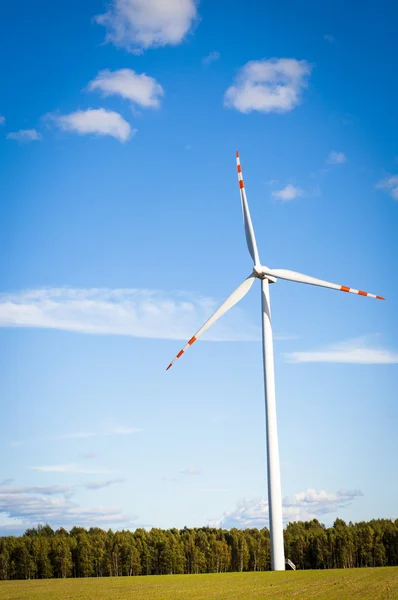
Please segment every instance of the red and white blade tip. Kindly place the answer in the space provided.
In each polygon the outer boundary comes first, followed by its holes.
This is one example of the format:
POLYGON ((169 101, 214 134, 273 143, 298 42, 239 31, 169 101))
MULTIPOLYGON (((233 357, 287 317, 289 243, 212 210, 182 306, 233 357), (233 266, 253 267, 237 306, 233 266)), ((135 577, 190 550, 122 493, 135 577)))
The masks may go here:
POLYGON ((175 361, 183 355, 187 348, 193 344, 196 340, 197 339, 194 335, 187 343, 184 347, 176 356, 172 362, 170 363, 166 369, 166 371, 170 369, 173 365, 175 361))
POLYGON ((366 296, 381 300, 385 300, 385 298, 380 296, 376 295, 360 290, 356 290, 356 289, 345 286, 340 286, 340 291, 353 293, 362 296, 366 296))

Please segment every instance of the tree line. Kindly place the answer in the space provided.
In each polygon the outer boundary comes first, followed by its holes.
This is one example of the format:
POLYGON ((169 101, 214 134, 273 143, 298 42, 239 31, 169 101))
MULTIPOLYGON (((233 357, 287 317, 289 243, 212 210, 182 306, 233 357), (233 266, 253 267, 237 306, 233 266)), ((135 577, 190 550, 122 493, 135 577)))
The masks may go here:
MULTIPOLYGON (((26 530, 23 536, 0 537, 0 580, 16 579, 124 576, 146 575, 214 573, 237 571, 262 571, 270 569, 270 541, 268 529, 221 529, 206 527, 162 530, 154 528, 149 531, 140 528, 133 531, 105 531, 96 527, 87 530, 81 527, 73 527, 69 533, 63 527, 55 531, 48 525, 40 526, 26 530)), ((289 523, 284 531, 285 555, 300 569, 323 569, 398 565, 398 521, 383 519, 347 524, 338 518, 329 529, 315 519, 311 521, 289 523)))

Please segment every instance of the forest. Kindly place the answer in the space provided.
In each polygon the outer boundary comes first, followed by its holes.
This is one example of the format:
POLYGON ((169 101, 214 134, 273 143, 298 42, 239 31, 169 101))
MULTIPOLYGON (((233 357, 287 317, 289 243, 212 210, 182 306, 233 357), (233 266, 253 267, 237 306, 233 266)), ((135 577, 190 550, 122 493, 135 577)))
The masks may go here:
MULTIPOLYGON (((22 536, 8 536, 0 538, 0 580, 81 577, 133 576, 142 575, 216 573, 225 572, 262 571, 270 569, 270 542, 268 529, 233 529, 229 530, 206 527, 162 530, 154 528, 149 531, 140 528, 133 531, 105 531, 96 527, 87 530, 81 527, 73 527, 69 533, 63 528, 54 531, 48 524, 26 530, 22 536)), ((332 527, 326 527, 315 519, 311 521, 289 523, 284 532, 285 556, 293 561, 298 569, 325 569, 398 565, 398 520, 383 519, 348 524, 337 518, 332 527)))

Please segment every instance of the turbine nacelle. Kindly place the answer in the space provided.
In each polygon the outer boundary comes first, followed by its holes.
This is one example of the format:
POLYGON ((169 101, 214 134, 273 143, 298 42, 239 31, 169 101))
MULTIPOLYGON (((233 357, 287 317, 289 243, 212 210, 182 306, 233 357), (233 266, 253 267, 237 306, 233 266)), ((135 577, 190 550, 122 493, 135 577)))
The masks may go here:
POLYGON ((264 266, 260 265, 255 265, 253 269, 253 276, 260 279, 266 279, 271 283, 275 283, 277 280, 274 276, 270 275, 270 269, 264 266))

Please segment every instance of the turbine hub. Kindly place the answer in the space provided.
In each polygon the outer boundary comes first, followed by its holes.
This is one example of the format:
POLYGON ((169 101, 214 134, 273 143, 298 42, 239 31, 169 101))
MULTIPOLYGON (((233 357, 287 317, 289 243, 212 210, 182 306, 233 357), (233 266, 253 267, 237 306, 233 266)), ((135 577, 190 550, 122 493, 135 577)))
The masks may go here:
POLYGON ((269 272, 268 268, 261 265, 255 265, 253 269, 253 274, 256 278, 263 279, 267 279, 270 283, 274 283, 278 280, 267 272, 269 272))

